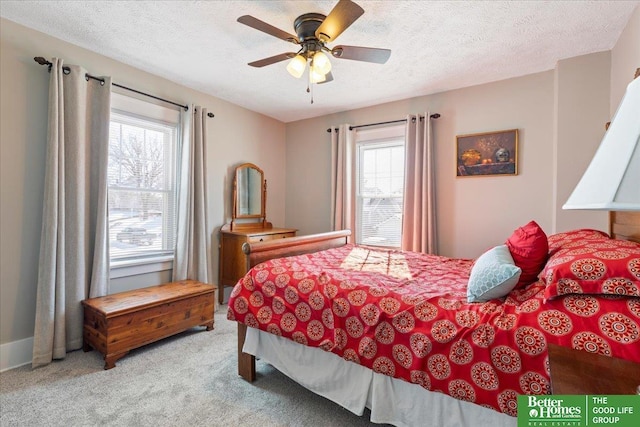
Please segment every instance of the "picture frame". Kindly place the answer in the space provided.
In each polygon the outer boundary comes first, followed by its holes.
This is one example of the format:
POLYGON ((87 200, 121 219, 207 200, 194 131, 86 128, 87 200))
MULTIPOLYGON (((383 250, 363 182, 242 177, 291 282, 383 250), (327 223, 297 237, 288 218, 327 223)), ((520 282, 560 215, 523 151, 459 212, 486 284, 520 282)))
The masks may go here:
POLYGON ((500 131, 496 131, 456 136, 456 177, 462 177, 509 175, 518 175, 518 128, 500 131))

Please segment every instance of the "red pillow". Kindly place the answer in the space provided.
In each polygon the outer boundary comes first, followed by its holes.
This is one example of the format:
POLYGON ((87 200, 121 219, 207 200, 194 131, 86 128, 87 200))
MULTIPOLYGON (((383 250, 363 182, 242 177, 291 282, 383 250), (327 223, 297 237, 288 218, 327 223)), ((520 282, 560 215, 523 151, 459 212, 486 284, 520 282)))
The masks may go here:
POLYGON ((536 281, 538 275, 542 270, 546 262, 548 255, 548 242, 546 234, 534 220, 525 225, 515 230, 506 242, 516 266, 520 267, 522 271, 519 281, 516 285, 515 289, 521 289, 536 281))

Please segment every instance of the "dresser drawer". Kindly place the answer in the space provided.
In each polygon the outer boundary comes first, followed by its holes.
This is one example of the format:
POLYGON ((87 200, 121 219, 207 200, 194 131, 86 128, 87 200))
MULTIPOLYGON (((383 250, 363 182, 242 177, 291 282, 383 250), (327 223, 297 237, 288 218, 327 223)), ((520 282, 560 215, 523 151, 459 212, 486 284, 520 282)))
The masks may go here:
POLYGON ((251 243, 261 242, 264 241, 278 239, 291 237, 295 237, 296 232, 284 232, 282 233, 263 234, 257 235, 252 235, 248 237, 248 242, 251 243))
POLYGON ((270 223, 266 223, 267 227, 260 223, 251 227, 238 227, 232 231, 227 223, 220 229, 219 272, 219 290, 218 294, 219 302, 222 304, 224 300, 224 288, 235 286, 240 279, 244 276, 249 269, 247 257, 242 250, 243 243, 256 243, 279 239, 295 237, 298 230, 289 228, 273 228, 270 223))

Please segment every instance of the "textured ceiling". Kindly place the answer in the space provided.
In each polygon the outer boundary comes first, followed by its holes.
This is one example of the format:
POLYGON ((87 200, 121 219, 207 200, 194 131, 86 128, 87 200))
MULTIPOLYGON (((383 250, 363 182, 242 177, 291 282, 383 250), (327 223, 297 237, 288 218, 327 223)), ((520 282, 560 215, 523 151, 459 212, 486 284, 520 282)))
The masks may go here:
MULTIPOLYGON (((561 59, 611 49, 640 1, 377 1, 355 0, 366 12, 329 47, 341 44, 392 49, 390 60, 383 65, 332 58, 334 82, 314 87, 315 104, 311 105, 305 79, 295 79, 285 71, 286 61, 262 68, 249 67, 246 63, 285 52, 296 52, 296 46, 236 22, 239 16, 249 14, 294 35, 293 22, 296 17, 307 12, 329 13, 338 1, 13 1, 1 0, 0 7, 2 17, 157 75, 286 122, 549 70, 561 59)), ((48 52, 34 52, 34 56, 46 56, 48 52)))

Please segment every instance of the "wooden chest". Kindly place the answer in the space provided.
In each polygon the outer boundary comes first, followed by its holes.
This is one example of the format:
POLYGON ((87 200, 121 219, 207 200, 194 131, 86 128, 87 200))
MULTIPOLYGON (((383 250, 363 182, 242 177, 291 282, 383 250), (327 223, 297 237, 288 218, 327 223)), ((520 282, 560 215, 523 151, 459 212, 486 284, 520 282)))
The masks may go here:
POLYGON ((212 330, 214 326, 214 318, 215 286, 195 281, 187 280, 123 292, 82 301, 84 308, 83 349, 88 352, 92 347, 104 355, 105 364, 104 369, 115 368, 115 362, 124 356, 131 350, 196 326, 206 326, 207 331, 212 330))

